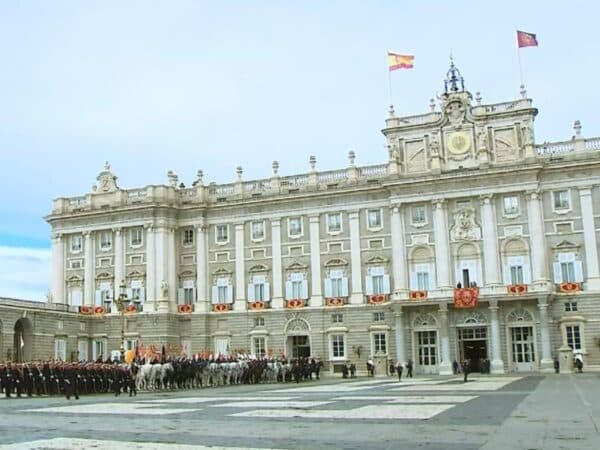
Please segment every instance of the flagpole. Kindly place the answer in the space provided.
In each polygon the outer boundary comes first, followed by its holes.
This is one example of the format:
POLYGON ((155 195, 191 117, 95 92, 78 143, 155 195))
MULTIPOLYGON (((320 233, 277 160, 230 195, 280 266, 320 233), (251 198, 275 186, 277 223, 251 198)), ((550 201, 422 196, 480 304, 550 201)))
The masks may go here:
POLYGON ((516 47, 517 53, 519 70, 520 82, 521 88, 524 88, 522 65, 520 53, 520 48, 518 38, 518 30, 515 26, 515 32, 517 36, 517 49, 516 47))
POLYGON ((388 74, 389 92, 389 101, 390 107, 393 107, 393 102, 392 87, 391 72, 392 71, 388 70, 388 74))

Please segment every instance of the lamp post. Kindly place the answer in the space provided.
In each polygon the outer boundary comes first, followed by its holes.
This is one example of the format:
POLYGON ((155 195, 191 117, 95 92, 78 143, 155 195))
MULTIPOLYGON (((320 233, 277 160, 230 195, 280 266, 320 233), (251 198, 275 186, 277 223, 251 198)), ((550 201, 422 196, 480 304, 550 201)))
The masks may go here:
POLYGON ((116 301, 117 307, 120 313, 121 317, 121 343, 120 347, 121 361, 122 363, 124 360, 125 348, 124 349, 125 319, 125 311, 128 301, 128 297, 126 293, 126 286, 124 281, 122 279, 119 289, 119 295, 116 301))

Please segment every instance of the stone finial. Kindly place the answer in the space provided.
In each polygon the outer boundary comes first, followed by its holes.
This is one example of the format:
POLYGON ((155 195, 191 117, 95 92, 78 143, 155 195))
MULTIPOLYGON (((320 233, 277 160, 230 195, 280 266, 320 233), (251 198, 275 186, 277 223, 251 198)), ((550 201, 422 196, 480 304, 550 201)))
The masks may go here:
POLYGON ((204 184, 203 183, 203 172, 202 170, 198 170, 196 175, 197 177, 196 183, 200 185, 204 184))
POLYGON ((430 111, 433 112, 435 111, 436 105, 434 98, 430 98, 429 103, 430 111))
POLYGON ((476 103, 477 105, 481 105, 481 103, 482 99, 481 94, 480 92, 476 92, 475 97, 476 103))
POLYGON ((520 94, 522 99, 526 99, 527 97, 527 92, 524 84, 521 84, 520 87, 520 94))
POLYGON ((349 161, 349 165, 352 166, 356 165, 355 164, 356 153, 352 150, 350 150, 348 154, 349 161))
POLYGON ((309 163, 312 171, 315 171, 316 163, 316 157, 313 155, 312 154, 309 158, 309 163))
POLYGON ((279 162, 275 160, 275 161, 272 162, 272 166, 273 176, 278 176, 279 164, 279 162))
POLYGON ((580 120, 575 120, 574 125, 573 123, 573 128, 575 132, 575 137, 579 138, 581 135, 582 126, 580 120))
POLYGON ((104 168, 105 171, 110 171, 110 165, 108 161, 105 161, 104 168))
POLYGON ((236 169, 237 180, 240 181, 242 180, 243 168, 241 166, 237 166, 236 169))
POLYGON ((388 112, 389 113, 389 117, 395 117, 394 105, 392 104, 390 104, 388 112))
POLYGON ((97 184, 93 184, 92 187, 92 192, 96 192, 97 190, 97 184))
POLYGON ((178 177, 172 170, 169 170, 167 174, 168 179, 169 181, 169 185, 176 188, 177 187, 178 177))

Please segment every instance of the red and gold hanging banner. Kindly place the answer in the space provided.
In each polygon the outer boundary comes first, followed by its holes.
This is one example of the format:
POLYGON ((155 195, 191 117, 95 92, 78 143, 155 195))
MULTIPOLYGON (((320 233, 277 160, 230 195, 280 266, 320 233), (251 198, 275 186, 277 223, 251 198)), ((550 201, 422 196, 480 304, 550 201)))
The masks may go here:
POLYGON ((560 283, 559 288, 560 292, 576 292, 581 290, 581 287, 579 283, 571 282, 567 282, 565 283, 560 283))
POLYGON ((290 308, 300 308, 304 307, 304 300, 300 299, 294 299, 292 300, 288 300, 287 303, 287 307, 290 308))
POLYGON ((387 299, 386 296, 387 295, 379 294, 375 294, 377 295, 372 295, 368 296, 368 299, 369 303, 374 304, 380 304, 385 303, 387 299))
POLYGON ((92 307, 84 305, 80 306, 79 307, 79 313, 83 315, 87 315, 92 314, 93 310, 92 307))
POLYGON ((515 285, 511 285, 507 286, 507 290, 508 294, 515 295, 520 295, 524 294, 528 292, 528 286, 524 284, 517 284, 515 285))
POLYGON ((104 307, 100 306, 96 306, 95 308, 94 306, 94 311, 93 311, 95 315, 103 315, 106 313, 106 309, 104 307))
POLYGON ((265 309, 265 302, 261 301, 256 301, 254 302, 250 302, 249 305, 250 309, 253 310, 261 310, 265 309))
POLYGON ((326 301, 327 306, 341 306, 345 304, 344 298, 340 297, 334 297, 330 298, 327 298, 326 301))
POLYGON ((460 288, 454 290, 454 308, 473 308, 477 306, 479 293, 479 288, 460 288))
POLYGON ((225 312, 229 310, 229 304, 224 304, 220 303, 222 304, 214 304, 214 311, 217 312, 225 312))
POLYGON ((423 300, 427 298, 427 291, 422 290, 418 290, 416 291, 410 291, 409 294, 409 298, 412 300, 423 300))
POLYGON ((193 309, 192 305, 188 304, 181 304, 183 305, 178 305, 178 312, 181 313, 188 314, 192 312, 193 310, 193 309))
POLYGON ((137 308, 135 305, 131 304, 130 304, 125 307, 125 313, 128 314, 133 314, 137 312, 137 308))

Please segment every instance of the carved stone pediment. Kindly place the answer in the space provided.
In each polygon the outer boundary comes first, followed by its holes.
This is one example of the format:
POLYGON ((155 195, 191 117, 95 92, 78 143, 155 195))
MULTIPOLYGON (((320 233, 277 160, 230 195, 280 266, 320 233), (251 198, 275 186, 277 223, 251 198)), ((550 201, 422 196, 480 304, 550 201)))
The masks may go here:
POLYGON ((97 193, 107 193, 117 191, 118 187, 116 182, 117 178, 110 170, 110 166, 108 162, 106 162, 103 171, 101 171, 97 177, 97 193))
POLYGON ((450 231, 451 239, 454 241, 473 241, 481 239, 481 227, 475 222, 475 211, 473 207, 462 207, 453 213, 454 219, 454 223, 450 231))

